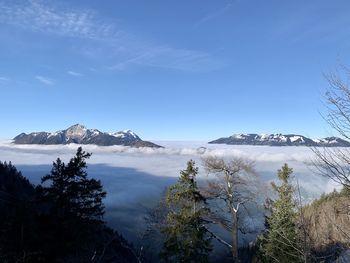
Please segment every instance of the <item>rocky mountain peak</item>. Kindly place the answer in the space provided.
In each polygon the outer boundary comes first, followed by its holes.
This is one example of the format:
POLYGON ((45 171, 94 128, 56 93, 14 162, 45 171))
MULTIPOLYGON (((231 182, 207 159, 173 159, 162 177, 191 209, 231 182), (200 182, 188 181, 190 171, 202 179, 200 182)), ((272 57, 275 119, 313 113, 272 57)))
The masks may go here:
POLYGON ((80 124, 76 124, 71 126, 65 130, 61 130, 53 133, 44 132, 36 133, 32 133, 28 134, 22 133, 14 138, 14 144, 44 144, 48 145, 53 144, 67 144, 71 143, 84 144, 93 144, 103 146, 119 145, 137 147, 154 147, 159 148, 160 146, 148 141, 144 141, 138 136, 130 130, 126 130, 114 133, 102 132, 96 129, 88 129, 84 126, 80 124))
POLYGON ((85 135, 87 130, 86 127, 80 124, 76 124, 72 126, 65 130, 66 138, 72 138, 72 139, 76 138, 80 138, 84 136, 85 135))

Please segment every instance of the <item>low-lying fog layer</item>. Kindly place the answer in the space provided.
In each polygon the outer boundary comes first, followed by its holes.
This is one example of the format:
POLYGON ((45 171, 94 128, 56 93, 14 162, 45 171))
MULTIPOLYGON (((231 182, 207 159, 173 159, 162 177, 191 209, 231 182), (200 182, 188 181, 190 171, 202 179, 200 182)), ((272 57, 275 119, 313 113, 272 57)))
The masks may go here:
MULTIPOLYGON (((269 181, 276 179, 276 172, 285 162, 294 169, 294 174, 298 181, 305 201, 310 200, 318 196, 323 192, 329 192, 335 188, 335 184, 329 180, 313 173, 312 167, 308 165, 313 157, 312 151, 306 147, 283 147, 214 145, 198 142, 155 142, 166 147, 157 149, 149 148, 132 148, 120 146, 111 146, 105 147, 90 145, 84 145, 83 150, 94 153, 88 162, 88 172, 90 176, 101 180, 107 193, 106 203, 106 217, 110 225, 115 227, 130 239, 134 239, 143 229, 145 211, 154 205, 164 191, 165 187, 175 182, 181 170, 186 167, 186 162, 191 159, 195 160, 200 169, 199 178, 204 184, 207 176, 202 166, 202 158, 211 155, 230 157, 240 157, 255 161, 256 170, 262 181, 268 185, 269 181)), ((74 144, 66 145, 15 145, 8 141, 1 141, 0 146, 0 161, 11 161, 27 177, 35 184, 39 183, 41 177, 49 172, 53 161, 58 157, 67 162, 74 154, 78 146, 74 144)), ((270 191, 266 190, 264 194, 268 195, 270 191)))

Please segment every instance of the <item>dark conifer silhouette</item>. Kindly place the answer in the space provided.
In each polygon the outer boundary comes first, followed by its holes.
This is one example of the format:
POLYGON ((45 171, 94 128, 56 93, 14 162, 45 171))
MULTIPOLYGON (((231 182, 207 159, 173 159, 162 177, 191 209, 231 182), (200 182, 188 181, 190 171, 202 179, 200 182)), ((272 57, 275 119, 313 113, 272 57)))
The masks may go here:
POLYGON ((66 164, 59 159, 54 162, 51 172, 42 178, 42 184, 35 188, 11 163, 0 163, 0 262, 24 262, 28 263, 53 262, 138 262, 137 256, 126 240, 115 231, 106 226, 103 220, 104 210, 103 199, 106 195, 100 181, 88 178, 86 160, 92 155, 78 148, 75 156, 66 164))

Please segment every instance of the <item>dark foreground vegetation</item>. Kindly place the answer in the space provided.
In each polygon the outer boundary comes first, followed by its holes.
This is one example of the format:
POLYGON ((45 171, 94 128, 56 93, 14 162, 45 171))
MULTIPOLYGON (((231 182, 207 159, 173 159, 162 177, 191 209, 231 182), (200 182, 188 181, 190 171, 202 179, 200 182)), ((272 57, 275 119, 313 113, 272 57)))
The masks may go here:
POLYGON ((239 243, 239 236, 244 234, 245 227, 242 220, 249 216, 243 209, 252 209, 246 204, 253 201, 253 181, 247 181, 255 178, 253 164, 243 160, 236 159, 229 162, 219 158, 211 157, 203 161, 209 173, 215 173, 216 179, 209 180, 208 187, 198 187, 196 177, 198 170, 193 161, 189 161, 186 168, 181 173, 177 183, 168 188, 164 198, 148 217, 148 231, 154 233, 141 241, 142 247, 135 248, 114 230, 108 227, 103 220, 104 210, 103 199, 106 195, 99 180, 88 178, 86 171, 86 161, 91 155, 78 148, 75 156, 66 164, 59 159, 54 162, 51 172, 43 177, 40 185, 34 186, 10 163, 0 163, 0 262, 238 262, 336 262, 349 247, 349 208, 350 200, 349 189, 345 185, 341 192, 333 192, 305 206, 298 202, 297 188, 291 183, 292 169, 285 164, 278 172, 279 183, 271 184, 277 198, 265 201, 266 229, 258 235, 256 241, 247 246, 239 243), (223 232, 214 230, 213 225, 221 226, 229 235, 220 236, 223 232), (216 255, 218 243, 226 252, 216 255), (219 206, 214 205, 213 200, 220 202, 219 206), (223 208, 219 213, 217 207, 223 208))
POLYGON ((104 208, 102 200, 106 195, 99 181, 87 177, 85 160, 90 157, 90 153, 86 153, 79 147, 76 154, 66 165, 59 158, 54 162, 51 172, 42 178, 42 184, 35 187, 10 163, 0 163, 0 262, 138 262, 131 247, 125 239, 115 231, 106 226, 103 220, 104 208))

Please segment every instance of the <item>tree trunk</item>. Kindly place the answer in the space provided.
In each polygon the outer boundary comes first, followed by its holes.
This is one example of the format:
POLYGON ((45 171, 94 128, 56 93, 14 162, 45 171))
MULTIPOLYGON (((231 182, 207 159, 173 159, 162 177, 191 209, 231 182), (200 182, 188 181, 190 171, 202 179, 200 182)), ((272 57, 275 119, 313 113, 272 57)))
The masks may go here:
POLYGON ((232 215, 232 229, 231 233, 232 237, 232 250, 231 248, 233 258, 233 262, 237 263, 239 262, 238 253, 238 229, 237 214, 235 211, 232 215))

